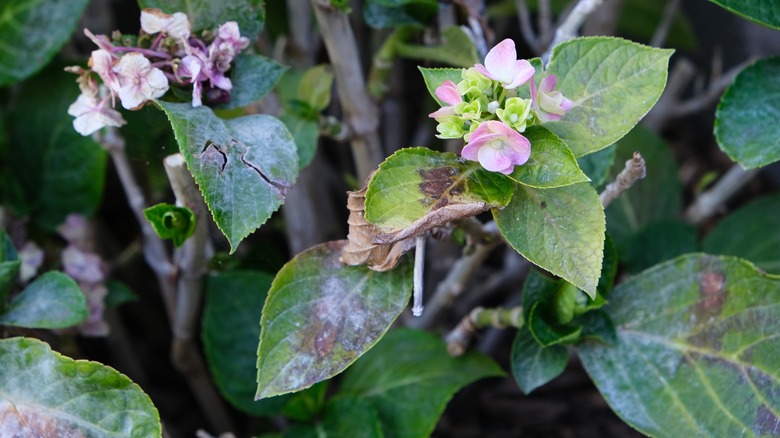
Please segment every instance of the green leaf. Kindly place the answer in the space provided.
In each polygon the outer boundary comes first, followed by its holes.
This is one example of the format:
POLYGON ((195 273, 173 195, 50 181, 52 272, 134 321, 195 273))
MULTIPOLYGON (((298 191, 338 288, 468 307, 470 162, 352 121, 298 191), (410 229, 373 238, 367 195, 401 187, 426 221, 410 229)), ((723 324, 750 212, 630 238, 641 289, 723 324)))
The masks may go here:
POLYGON ((247 37, 252 41, 258 37, 263 28, 264 11, 262 7, 255 6, 256 0, 227 0, 218 2, 207 0, 138 0, 140 8, 159 8, 164 12, 170 14, 177 12, 186 13, 191 23, 193 31, 198 32, 202 30, 215 28, 228 21, 234 21, 238 23, 241 35, 247 37))
POLYGON ((16 251, 10 238, 5 231, 0 229, 0 316, 6 309, 8 296, 13 287, 21 265, 21 261, 18 258, 16 251))
POLYGON ((565 345, 570 344, 578 340, 582 331, 582 327, 577 325, 561 323, 548 322, 548 319, 553 319, 546 315, 549 313, 549 305, 545 306, 543 302, 536 302, 531 308, 526 324, 530 333, 538 344, 545 348, 557 345, 565 345))
POLYGON ((95 362, 71 359, 51 350, 48 344, 35 339, 18 337, 0 340, 0 393, 3 397, 0 401, 0 436, 9 437, 18 436, 136 438, 162 437, 159 414, 147 395, 126 376, 109 367, 95 362))
POLYGON ((764 166, 780 160, 780 127, 776 122, 780 114, 780 84, 775 80, 780 74, 780 57, 772 57, 758 60, 740 72, 723 95, 716 111, 715 125, 715 135, 721 149, 733 160, 745 168, 754 168, 764 166))
POLYGON ((772 1, 736 0, 709 0, 714 3, 742 17, 765 26, 780 30, 780 4, 772 1))
POLYGON ((709 253, 736 256, 749 260, 754 263, 760 268, 771 273, 780 273, 780 229, 777 225, 777 213, 780 209, 780 195, 776 194, 757 199, 742 207, 725 217, 706 237, 703 242, 703 250, 709 253))
POLYGON ((616 149, 616 145, 612 145, 594 153, 586 155, 577 159, 577 162, 581 170, 590 178, 592 186, 597 189, 606 183, 610 169, 615 161, 616 149))
POLYGON ((434 16, 438 10, 438 3, 434 0, 368 0, 363 7, 363 16, 366 24, 377 29, 381 29, 407 25, 423 26, 434 16))
POLYGON ((555 345, 544 348, 537 343, 525 327, 518 332, 512 346, 511 359, 512 375, 523 393, 527 394, 552 380, 563 372, 569 359, 568 351, 565 346, 555 345))
POLYGON ((217 225, 230 242, 232 254, 243 239, 263 224, 282 203, 298 174, 298 161, 295 143, 290 133, 279 120, 271 116, 255 114, 228 120, 223 120, 215 116, 210 108, 203 106, 194 108, 188 103, 171 103, 157 102, 167 115, 188 167, 200 189, 217 225))
POLYGON ((453 66, 466 68, 471 67, 480 61, 473 41, 460 26, 451 26, 444 29, 441 36, 442 44, 434 46, 409 44, 399 40, 396 44, 396 50, 399 55, 408 58, 422 60, 427 60, 444 63, 453 66))
POLYGON ((612 289, 617 274, 618 266, 618 259, 619 255, 614 240, 608 232, 605 234, 604 255, 602 265, 602 270, 597 289, 602 296, 606 296, 612 289))
POLYGON ((626 250, 630 238, 647 226, 658 221, 678 218, 682 208, 682 190, 678 175, 678 167, 670 147, 656 134, 640 126, 631 131, 618 145, 615 163, 610 173, 612 181, 625 166, 625 161, 631 158, 635 151, 640 152, 646 163, 646 176, 609 205, 606 211, 608 229, 620 252, 626 250))
POLYGON ((307 422, 318 418, 324 409, 325 401, 330 380, 325 380, 314 385, 305 390, 292 394, 288 394, 258 401, 261 402, 267 402, 279 399, 289 399, 289 402, 285 404, 281 412, 282 415, 296 421, 307 422))
POLYGON ((124 283, 116 280, 110 280, 105 283, 108 291, 104 300, 106 309, 116 308, 121 305, 138 300, 138 296, 124 283))
POLYGON ((565 144, 554 134, 542 126, 531 126, 523 134, 531 143, 531 154, 528 162, 520 166, 516 166, 514 170, 509 176, 512 180, 525 185, 538 188, 554 188, 589 181, 589 179, 579 167, 577 161, 572 153, 565 144))
POLYGON ((369 402, 378 411, 385 438, 401 437, 405 438, 426 437, 430 435, 450 398, 462 387, 481 378, 504 375, 501 369, 488 357, 472 352, 456 358, 449 356, 442 340, 426 332, 402 329, 389 332, 377 346, 366 354, 345 373, 339 394, 351 395, 369 402))
POLYGON ((457 84, 462 80, 462 69, 458 68, 427 68, 418 66, 418 68, 422 74, 428 91, 440 106, 446 105, 436 96, 435 91, 441 84, 447 80, 450 80, 457 84))
POLYGON ((631 237, 626 244, 626 249, 620 254, 626 269, 629 273, 636 273, 654 265, 686 253, 698 251, 696 227, 677 220, 665 220, 652 223, 631 237))
POLYGON ((297 255, 279 271, 271 287, 262 313, 260 341, 257 354, 258 384, 256 399, 300 390, 340 373, 374 345, 384 334, 406 305, 411 293, 411 268, 406 262, 389 272, 374 272, 363 266, 345 266, 338 261, 346 240, 318 245, 297 255))
POLYGON ((12 84, 30 76, 45 66, 68 40, 75 29, 84 10, 89 2, 85 0, 4 0, 0 5, 0 86, 12 84))
POLYGON ((319 127, 317 121, 301 117, 293 113, 285 113, 278 118, 286 127, 293 137, 297 148, 298 164, 299 170, 309 165, 314 158, 316 153, 319 136, 319 127))
POLYGON ((478 163, 460 160, 455 154, 439 152, 420 147, 399 150, 383 162, 370 181, 366 192, 365 215, 367 221, 377 226, 386 233, 399 232, 399 230, 423 228, 425 230, 452 220, 474 215, 493 207, 505 207, 513 195, 513 182, 503 174, 486 171, 478 163))
POLYGON ((580 338, 594 340, 602 343, 608 346, 617 346, 618 340, 615 326, 610 317, 603 311, 599 309, 585 313, 576 322, 581 325, 583 329, 580 338))
POLYGON ((514 196, 508 206, 502 210, 494 209, 493 214, 499 229, 510 245, 528 260, 546 270, 567 280, 587 293, 590 297, 595 297, 597 284, 601 273, 605 227, 604 213, 599 196, 589 184, 582 183, 558 188, 540 189, 517 185, 514 196))
POLYGON ((74 82, 74 76, 57 68, 47 70, 23 84, 16 105, 10 115, 10 144, 16 145, 7 162, 12 176, 20 185, 23 197, 16 205, 20 213, 32 213, 36 223, 52 232, 71 212, 89 216, 98 209, 103 193, 105 176, 106 152, 89 137, 80 136, 73 128, 73 117, 67 114, 68 108, 76 99, 80 91, 74 82))
POLYGON ((259 401, 254 401, 254 389, 256 378, 255 368, 257 341, 260 334, 260 317, 262 308, 273 279, 269 274, 247 271, 218 274, 209 276, 206 285, 202 332, 205 354, 215 383, 221 394, 236 408, 250 415, 258 416, 278 414, 285 404, 291 400, 289 396, 276 397, 259 401))
POLYGON ((144 215, 147 221, 149 221, 157 235, 162 239, 171 239, 176 247, 180 246, 194 233, 196 226, 196 216, 190 209, 169 204, 161 203, 144 209, 144 215))
POLYGON ((298 84, 297 95, 297 100, 307 103, 314 111, 318 113, 323 110, 329 105, 334 77, 330 65, 323 64, 308 68, 301 78, 298 84))
POLYGON ((38 277, 12 300, 6 312, 0 315, 0 324, 29 328, 38 328, 53 329, 70 327, 84 321, 88 316, 88 312, 86 300, 81 290, 74 280, 62 272, 50 271, 38 277))
POLYGON ((357 438, 384 438, 379 417, 375 409, 367 402, 361 399, 353 397, 338 397, 329 401, 325 408, 321 421, 317 424, 299 425, 294 426, 287 430, 284 436, 291 438, 340 438, 344 437, 357 438))
POLYGON ((666 84, 668 62, 673 50, 653 48, 617 38, 607 37, 584 37, 563 42, 554 48, 547 71, 557 76, 557 89, 573 102, 573 107, 558 121, 545 124, 545 126, 560 137, 578 157, 603 149, 618 140, 631 130, 652 107, 659 98, 666 84))
POLYGON ((617 325, 618 342, 612 347, 590 341, 578 346, 580 356, 588 372, 613 409, 634 427, 647 435, 659 437, 704 436, 743 437, 775 436, 780 422, 780 371, 777 353, 780 349, 780 277, 763 274, 750 263, 734 258, 695 254, 684 256, 655 267, 618 286, 611 294, 609 304, 603 308, 617 325))
POLYGON ((229 72, 231 81, 233 86, 230 92, 230 102, 216 106, 217 108, 228 109, 243 107, 255 102, 270 92, 288 68, 267 57, 251 54, 242 54, 235 58, 235 64, 229 72))

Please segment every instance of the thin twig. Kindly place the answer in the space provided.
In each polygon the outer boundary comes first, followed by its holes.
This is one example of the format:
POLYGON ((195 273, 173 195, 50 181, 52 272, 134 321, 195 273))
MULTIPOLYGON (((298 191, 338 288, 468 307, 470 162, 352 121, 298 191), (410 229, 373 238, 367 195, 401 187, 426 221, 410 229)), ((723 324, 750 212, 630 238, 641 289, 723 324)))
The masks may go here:
POLYGON ((536 51, 541 52, 543 46, 549 42, 552 38, 553 29, 551 5, 550 0, 538 0, 538 10, 537 14, 538 32, 538 39, 539 47, 536 51))
POLYGON ((600 195, 600 197, 603 207, 606 208, 610 203, 638 181, 646 176, 646 166, 644 160, 639 152, 634 152, 633 157, 626 161, 624 169, 619 173, 614 182, 608 184, 600 195))
POLYGON ((591 14, 584 23, 581 30, 581 35, 615 35, 617 28, 617 24, 622 10, 623 0, 604 0, 598 14, 591 14))
POLYGON ((546 63, 549 59, 552 50, 557 44, 574 38, 578 36, 578 30, 587 17, 601 4, 603 0, 580 0, 577 4, 571 11, 563 22, 558 26, 553 39, 548 48, 542 56, 543 61, 546 63))
POLYGON ((650 41, 650 45, 654 47, 661 47, 665 42, 669 31, 679 8, 680 0, 668 0, 664 9, 661 21, 657 27, 655 32, 650 41))
POLYGON ((504 328, 509 327, 522 328, 524 321, 521 305, 510 308, 500 308, 486 309, 482 307, 475 307, 467 316, 463 318, 455 328, 446 335, 445 339, 448 351, 451 356, 458 356, 463 354, 475 333, 479 330, 486 327, 504 328))
POLYGON ((311 0, 322 38, 328 52, 333 69, 339 98, 344 111, 344 118, 354 136, 351 140, 351 150, 356 164, 357 180, 362 181, 376 168, 383 158, 383 154, 378 133, 378 109, 368 94, 361 66, 359 53, 353 32, 347 16, 342 12, 331 7, 329 0, 311 0))
POLYGON ((746 170, 735 164, 719 179, 711 189, 701 193, 685 212, 685 216, 686 220, 693 224, 700 224, 719 211, 727 200, 759 173, 759 169, 750 169, 746 170))
POLYGON ((174 252, 174 260, 178 269, 176 305, 172 327, 173 332, 172 359, 175 366, 186 378, 201 408, 211 425, 222 431, 232 430, 232 422, 222 400, 211 379, 203 357, 196 346, 197 321, 202 299, 203 279, 207 271, 209 261, 214 253, 209 236, 209 212, 194 180, 187 170, 183 156, 179 153, 164 158, 164 167, 175 196, 177 205, 189 208, 196 217, 196 227, 192 236, 183 243, 181 247, 174 252))
POLYGON ((532 26, 530 12, 527 4, 525 0, 515 0, 515 3, 518 15, 520 30, 524 39, 534 52, 539 52, 540 48, 540 41, 532 26))

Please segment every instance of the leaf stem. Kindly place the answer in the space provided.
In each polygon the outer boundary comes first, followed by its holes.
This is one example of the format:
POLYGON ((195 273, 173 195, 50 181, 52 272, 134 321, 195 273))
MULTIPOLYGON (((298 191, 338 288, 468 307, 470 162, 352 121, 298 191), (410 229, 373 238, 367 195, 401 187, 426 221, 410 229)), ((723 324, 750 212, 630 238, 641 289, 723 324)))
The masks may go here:
POLYGON ((459 356, 463 354, 468 346, 472 338, 477 331, 486 327, 503 328, 510 327, 521 328, 524 324, 522 305, 509 308, 490 308, 476 307, 465 317, 461 320, 455 328, 446 335, 445 339, 449 354, 453 356, 459 356))

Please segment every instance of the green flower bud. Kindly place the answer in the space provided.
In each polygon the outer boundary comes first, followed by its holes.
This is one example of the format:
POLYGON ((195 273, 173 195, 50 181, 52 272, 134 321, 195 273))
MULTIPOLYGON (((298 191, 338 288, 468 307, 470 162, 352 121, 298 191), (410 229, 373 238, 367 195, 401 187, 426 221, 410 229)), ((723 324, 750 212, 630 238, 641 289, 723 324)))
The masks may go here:
POLYGON ((501 121, 513 128, 519 132, 524 132, 527 126, 528 121, 533 118, 531 111, 532 103, 530 99, 522 99, 517 97, 513 97, 506 100, 504 104, 504 108, 500 108, 496 110, 496 114, 501 121))

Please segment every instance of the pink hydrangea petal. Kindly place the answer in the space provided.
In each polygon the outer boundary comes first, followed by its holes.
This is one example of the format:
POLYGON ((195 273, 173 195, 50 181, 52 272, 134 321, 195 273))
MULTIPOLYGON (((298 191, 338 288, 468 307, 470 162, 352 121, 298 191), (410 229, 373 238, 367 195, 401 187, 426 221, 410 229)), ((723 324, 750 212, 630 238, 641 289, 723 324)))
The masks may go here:
POLYGON ((489 71, 488 71, 486 67, 481 64, 476 64, 474 67, 478 72, 482 74, 488 78, 492 80, 499 80, 498 78, 493 76, 493 74, 489 71))
POLYGON ((468 160, 474 161, 478 161, 478 154, 480 147, 473 143, 467 143, 460 153, 462 157, 468 160))
POLYGON ((523 84, 533 77, 535 70, 528 60, 517 60, 514 66, 514 76, 511 82, 503 86, 507 89, 513 89, 523 84))
POLYGON ((453 106, 445 106, 434 112, 429 114, 429 117, 435 119, 439 117, 454 115, 456 114, 453 106))
POLYGON ((557 79, 555 75, 551 75, 544 78, 540 83, 539 88, 539 92, 545 93, 549 93, 553 91, 555 87, 557 79))
MULTIPOLYGON (((505 136, 499 133, 479 133, 475 130, 469 138, 469 144, 473 146, 478 148, 492 141, 499 140, 505 136)), ((488 121, 484 123, 489 123, 488 121)))
POLYGON ((485 67, 491 74, 495 76, 494 79, 506 84, 511 83, 515 73, 515 63, 517 59, 517 54, 514 41, 510 39, 505 39, 491 49, 486 56, 485 61, 485 67))
POLYGON ((573 102, 564 96, 563 96, 561 101, 560 106, 564 111, 569 111, 573 106, 573 102))
POLYGON ((445 80, 440 86, 436 88, 435 93, 438 98, 442 101, 450 105, 454 105, 458 103, 462 102, 462 96, 458 93, 456 84, 450 80, 445 80))
POLYGON ((487 170, 496 172, 497 171, 501 171, 506 169, 513 164, 509 158, 502 151, 489 145, 487 145, 480 148, 478 152, 478 160, 483 167, 487 170))

